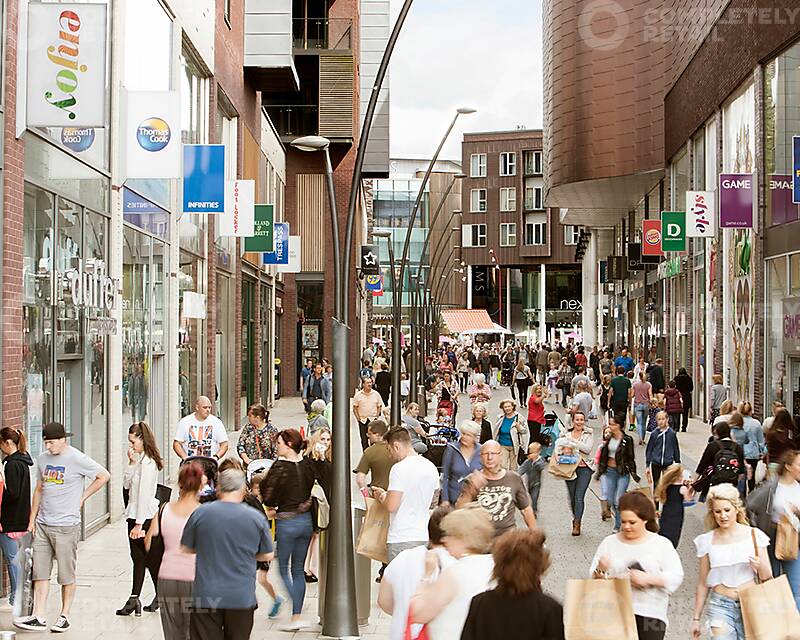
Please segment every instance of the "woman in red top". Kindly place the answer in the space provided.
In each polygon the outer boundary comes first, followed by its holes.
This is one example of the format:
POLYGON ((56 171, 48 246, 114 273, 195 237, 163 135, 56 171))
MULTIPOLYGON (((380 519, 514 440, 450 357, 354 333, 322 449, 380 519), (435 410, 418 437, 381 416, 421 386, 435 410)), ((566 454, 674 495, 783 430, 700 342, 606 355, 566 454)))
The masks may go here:
POLYGON ((530 443, 539 442, 540 430, 545 421, 544 416, 544 391, 542 385, 536 384, 533 388, 527 403, 528 407, 528 415, 527 420, 530 432, 530 443))
POLYGON ((576 356, 575 357, 575 361, 576 367, 582 367, 586 368, 588 364, 587 356, 585 354, 585 349, 583 345, 578 347, 576 356))

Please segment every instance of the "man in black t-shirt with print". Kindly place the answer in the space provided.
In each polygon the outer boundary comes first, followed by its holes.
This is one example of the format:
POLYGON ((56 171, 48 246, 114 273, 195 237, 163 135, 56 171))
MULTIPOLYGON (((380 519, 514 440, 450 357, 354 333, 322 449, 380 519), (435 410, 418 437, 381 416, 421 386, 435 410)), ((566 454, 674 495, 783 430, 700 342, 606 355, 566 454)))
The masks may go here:
POLYGON ((626 375, 625 368, 619 365, 616 369, 616 376, 611 380, 609 394, 609 404, 613 415, 623 414, 627 417, 632 394, 632 385, 631 381, 626 375))

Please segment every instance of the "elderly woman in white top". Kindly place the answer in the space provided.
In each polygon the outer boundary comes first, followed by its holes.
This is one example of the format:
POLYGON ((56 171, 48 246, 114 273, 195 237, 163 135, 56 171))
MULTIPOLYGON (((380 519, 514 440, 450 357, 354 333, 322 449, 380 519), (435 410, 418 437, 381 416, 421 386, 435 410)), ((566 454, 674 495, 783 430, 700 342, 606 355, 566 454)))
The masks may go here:
POLYGON ((469 395, 471 403, 486 403, 492 398, 492 392, 490 387, 486 382, 486 376, 482 373, 474 375, 474 384, 469 389, 469 395))
POLYGON ((768 536, 759 529, 750 527, 737 488, 730 484, 724 483, 711 487, 707 497, 706 533, 696 537, 694 541, 700 563, 691 630, 693 639, 701 638, 701 620, 704 609, 712 637, 723 637, 727 640, 746 640, 739 598, 741 590, 756 583, 756 579, 767 580, 773 576, 766 547, 770 544, 768 536))
POLYGON ((591 567, 591 575, 597 579, 629 577, 632 590, 632 603, 639 640, 663 640, 668 623, 667 614, 670 594, 674 593, 683 581, 684 573, 679 556, 668 539, 657 534, 658 528, 654 504, 650 499, 640 492, 628 492, 620 499, 619 506, 622 522, 620 531, 605 538, 596 551, 591 567))
MULTIPOLYGON (((140 598, 146 569, 149 569, 154 588, 157 588, 157 569, 153 567, 146 567, 146 551, 144 543, 145 536, 153 518, 158 511, 159 505, 156 493, 159 472, 164 466, 152 431, 145 422, 137 422, 130 426, 128 436, 129 445, 128 454, 129 463, 124 473, 123 486, 128 492, 126 514, 129 536, 130 553, 133 564, 132 594, 124 606, 116 611, 116 615, 127 616, 133 613, 140 616, 142 609, 140 598)), ((152 612, 158 609, 157 596, 145 609, 152 612)))
POLYGON ((410 602, 410 618, 413 623, 426 623, 430 640, 452 640, 460 638, 472 598, 490 587, 494 565, 490 550, 495 530, 487 511, 476 504, 459 509, 445 516, 440 525, 444 533, 444 544, 450 554, 457 560, 447 568, 440 572, 439 560, 435 553, 429 551, 426 561, 425 573, 420 587, 410 602))

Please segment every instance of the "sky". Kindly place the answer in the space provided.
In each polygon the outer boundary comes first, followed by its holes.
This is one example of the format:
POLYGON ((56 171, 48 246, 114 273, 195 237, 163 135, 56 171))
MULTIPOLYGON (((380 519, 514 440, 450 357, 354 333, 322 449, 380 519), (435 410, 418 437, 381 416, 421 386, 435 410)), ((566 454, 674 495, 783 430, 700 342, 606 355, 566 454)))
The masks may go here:
MULTIPOLYGON (((404 25, 390 63, 390 141, 392 158, 429 157, 433 154, 456 109, 463 106, 477 108, 476 114, 461 116, 442 153, 441 158, 460 160, 460 145, 463 132, 516 129, 520 124, 528 128, 540 128, 542 124, 541 0, 415 0, 404 25)), ((402 0, 391 0, 392 25, 403 4, 402 0)))

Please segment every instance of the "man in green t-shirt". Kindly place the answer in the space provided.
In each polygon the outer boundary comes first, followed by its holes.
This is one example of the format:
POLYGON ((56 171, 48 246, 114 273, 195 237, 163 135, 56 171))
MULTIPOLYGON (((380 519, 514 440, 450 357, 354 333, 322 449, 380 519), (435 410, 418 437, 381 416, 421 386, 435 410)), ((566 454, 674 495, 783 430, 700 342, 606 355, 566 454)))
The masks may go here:
POLYGON ((615 416, 621 413, 627 415, 632 393, 632 385, 631 381, 625 374, 625 368, 619 365, 616 369, 616 376, 611 380, 609 394, 609 406, 615 416))
POLYGON ((377 487, 386 490, 388 486, 389 472, 394 462, 384 438, 389 428, 384 421, 378 419, 370 421, 367 433, 367 437, 371 445, 363 453, 355 469, 357 484, 361 490, 367 486, 366 475, 369 471, 371 475, 370 486, 377 487))

